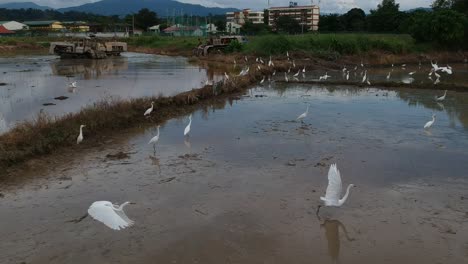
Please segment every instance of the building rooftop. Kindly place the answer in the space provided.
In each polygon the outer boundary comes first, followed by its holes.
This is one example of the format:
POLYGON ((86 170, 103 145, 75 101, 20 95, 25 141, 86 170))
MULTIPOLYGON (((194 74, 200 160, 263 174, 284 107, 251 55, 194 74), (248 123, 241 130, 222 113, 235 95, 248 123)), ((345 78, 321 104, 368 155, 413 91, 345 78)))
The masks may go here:
POLYGON ((47 26, 57 22, 60 22, 58 21, 24 21, 23 24, 25 24, 29 26, 47 26))
POLYGON ((311 5, 307 6, 291 6, 275 7, 271 7, 267 9, 294 9, 298 8, 296 9, 311 8, 319 8, 319 6, 315 5, 311 5))
POLYGON ((7 29, 2 25, 0 25, 0 34, 13 34, 16 33, 7 29))

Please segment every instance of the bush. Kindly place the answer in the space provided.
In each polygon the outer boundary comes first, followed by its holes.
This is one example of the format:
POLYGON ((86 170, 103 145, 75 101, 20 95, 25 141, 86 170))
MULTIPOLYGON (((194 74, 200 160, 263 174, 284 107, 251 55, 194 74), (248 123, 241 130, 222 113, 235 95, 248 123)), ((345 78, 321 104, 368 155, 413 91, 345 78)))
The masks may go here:
POLYGON ((228 53, 238 52, 242 51, 243 47, 241 43, 236 40, 232 40, 229 45, 226 47, 225 52, 228 53))
POLYGON ((435 42, 442 46, 449 47, 461 46, 465 37, 465 28, 468 22, 464 15, 455 11, 445 9, 441 9, 430 13, 422 13, 415 15, 412 26, 410 28, 411 35, 419 42, 435 42))

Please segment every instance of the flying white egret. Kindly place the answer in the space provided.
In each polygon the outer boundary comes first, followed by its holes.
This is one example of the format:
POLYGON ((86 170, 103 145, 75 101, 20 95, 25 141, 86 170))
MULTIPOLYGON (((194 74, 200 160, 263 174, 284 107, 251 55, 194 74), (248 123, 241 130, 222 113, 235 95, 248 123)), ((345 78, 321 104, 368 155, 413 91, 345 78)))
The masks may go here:
POLYGON ((119 206, 115 205, 108 201, 96 201, 90 206, 88 210, 88 214, 94 219, 101 222, 111 229, 116 230, 120 230, 131 226, 135 223, 128 218, 123 210, 124 206, 125 206, 131 202, 125 202, 119 206))
POLYGON ((157 135, 150 139, 151 140, 147 143, 149 144, 153 144, 154 152, 154 153, 156 152, 155 149, 156 143, 158 142, 160 133, 160 125, 158 125, 157 128, 157 135))
POLYGON ((434 71, 435 71, 439 70, 439 68, 436 61, 436 63, 433 63, 431 59, 431 64, 431 65, 434 71))
POLYGON ((192 120, 192 113, 189 117, 189 124, 185 127, 184 132, 184 136, 187 136, 190 132, 192 120))
POLYGON ((449 68, 450 66, 446 67, 439 67, 439 71, 440 69, 441 71, 446 73, 450 75, 453 73, 451 68, 449 68))
MULTIPOLYGON (((342 206, 346 201, 349 195, 350 189, 352 187, 354 187, 354 184, 349 184, 346 191, 345 195, 340 199, 342 191, 342 182, 340 172, 337 168, 336 164, 331 164, 328 174, 328 188, 327 186, 325 197, 319 197, 324 203, 325 206, 329 206, 338 207, 342 206)), ((318 216, 318 214, 320 209, 323 205, 319 205, 316 212, 318 216)))
POLYGON ((80 144, 83 140, 84 136, 83 138, 83 131, 82 129, 87 126, 85 125, 80 125, 80 130, 79 134, 77 138, 77 144, 80 144))
POLYGON ((447 90, 445 90, 444 95, 443 95, 439 97, 436 96, 436 101, 441 101, 445 100, 447 94, 447 90))
POLYGON ((289 80, 286 72, 284 73, 285 79, 286 80, 284 81, 289 82, 289 80))
POLYGON ((301 120, 302 123, 303 121, 303 119, 307 117, 309 108, 309 106, 307 106, 306 111, 300 115, 298 116, 296 120, 301 120))
POLYGON ((424 126, 424 129, 427 129, 432 128, 430 127, 434 124, 436 115, 434 113, 432 116, 432 120, 427 122, 424 126))
POLYGON ((151 102, 151 107, 149 108, 145 111, 144 116, 150 115, 153 110, 154 106, 154 102, 151 102))
POLYGON ((299 76, 300 72, 300 71, 299 69, 297 73, 292 76, 295 77, 299 76))

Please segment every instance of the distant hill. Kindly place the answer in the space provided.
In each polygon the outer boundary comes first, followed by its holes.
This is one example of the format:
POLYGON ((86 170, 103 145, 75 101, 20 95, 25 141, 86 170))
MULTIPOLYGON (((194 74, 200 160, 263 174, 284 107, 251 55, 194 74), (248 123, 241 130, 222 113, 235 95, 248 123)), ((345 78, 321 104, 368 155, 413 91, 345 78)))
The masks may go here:
POLYGON ((419 8, 415 8, 407 10, 404 12, 408 12, 408 13, 416 11, 425 11, 430 12, 434 10, 432 8, 420 7, 419 8))
POLYGON ((98 2, 85 4, 78 6, 58 9, 59 12, 74 11, 87 12, 102 15, 124 15, 138 12, 141 8, 147 8, 156 12, 161 17, 165 17, 173 14, 175 9, 176 14, 180 14, 181 10, 184 14, 205 16, 211 13, 212 15, 221 14, 232 11, 238 11, 234 8, 227 8, 207 7, 199 5, 189 4, 179 2, 172 0, 103 0, 98 2))
POLYGON ((32 2, 12 2, 10 3, 0 4, 0 8, 11 9, 37 9, 42 10, 53 9, 53 8, 46 6, 41 6, 36 4, 32 2))

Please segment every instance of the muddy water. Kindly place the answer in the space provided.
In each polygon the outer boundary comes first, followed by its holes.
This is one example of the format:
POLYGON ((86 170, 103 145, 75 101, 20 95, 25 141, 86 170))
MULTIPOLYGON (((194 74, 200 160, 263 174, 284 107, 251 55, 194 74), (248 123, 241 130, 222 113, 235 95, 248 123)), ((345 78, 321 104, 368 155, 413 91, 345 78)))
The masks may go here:
POLYGON ((0 263, 6 263, 210 263, 465 263, 468 259, 468 151, 468 127, 466 122, 468 94, 450 92, 442 109, 432 101, 437 91, 406 90, 386 91, 377 89, 361 90, 349 87, 285 86, 279 84, 270 88, 257 87, 249 92, 249 96, 228 104, 213 105, 194 112, 190 137, 184 140, 183 131, 187 122, 186 118, 170 120, 161 126, 161 136, 154 155, 152 146, 146 144, 156 132, 156 128, 123 132, 99 146, 80 145, 75 154, 29 163, 30 168, 2 182, 0 263), (116 232, 89 218, 77 223, 66 222, 81 217, 95 200, 108 200, 119 203, 129 200, 137 203, 126 208, 127 215, 137 223, 132 228, 116 232), (356 183, 346 204, 338 210, 323 209, 320 220, 316 217, 315 210, 326 187, 328 166, 336 162, 341 171, 344 184, 356 183), (421 128, 435 112, 437 119, 432 129, 426 132, 421 128), (305 110, 310 105, 309 114, 303 125, 294 119, 305 110), (118 159, 114 155, 120 152, 127 153, 118 159))
POLYGON ((12 127, 18 122, 35 118, 39 112, 44 112, 52 116, 60 116, 64 114, 78 111, 83 107, 104 100, 114 100, 163 95, 172 95, 195 88, 199 88, 205 80, 217 78, 213 72, 188 63, 187 59, 182 57, 172 57, 132 53, 126 53, 121 57, 112 58, 103 60, 61 60, 54 56, 23 56, 4 58, 0 58, 0 83, 6 83, 6 86, 0 86, 0 132, 12 127), (69 83, 75 81, 77 82, 77 88, 69 87, 69 83), (54 99, 61 96, 64 100, 54 99))

